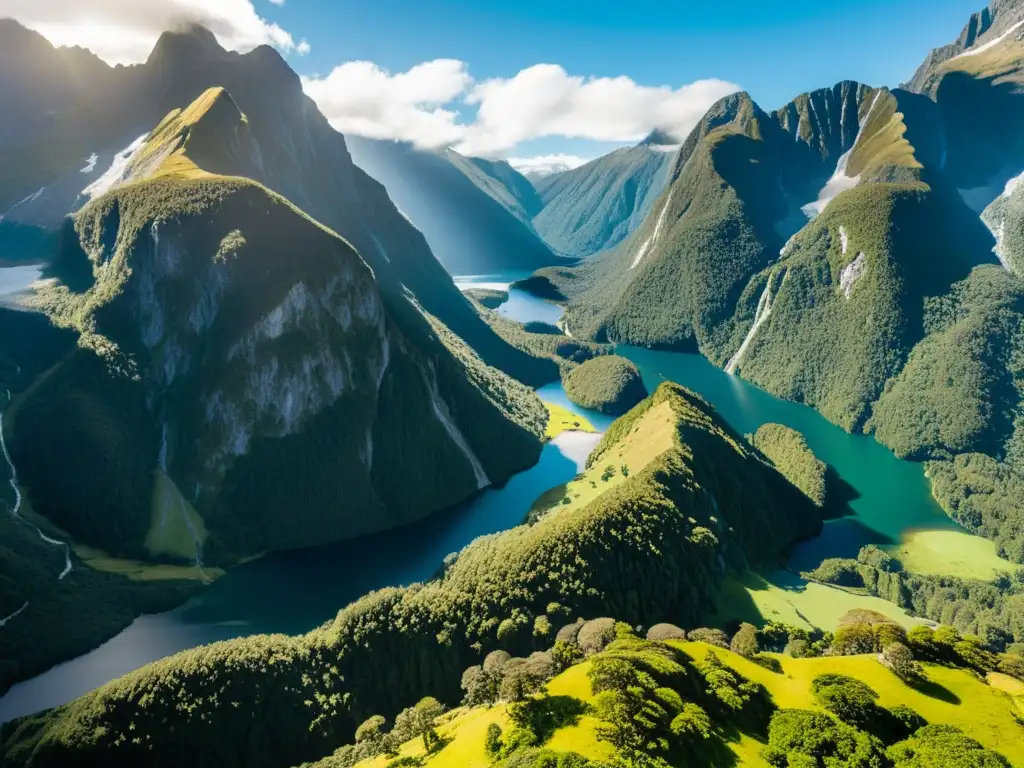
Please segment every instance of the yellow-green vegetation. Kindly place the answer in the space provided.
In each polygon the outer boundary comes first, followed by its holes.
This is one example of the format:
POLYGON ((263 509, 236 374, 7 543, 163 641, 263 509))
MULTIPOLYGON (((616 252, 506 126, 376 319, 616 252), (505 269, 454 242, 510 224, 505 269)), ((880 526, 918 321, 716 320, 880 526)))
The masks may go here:
MULTIPOLYGON (((419 737, 378 749, 391 753, 355 762, 359 768, 383 768, 402 758, 417 758, 436 768, 497 765, 550 766, 572 753, 602 766, 659 756, 672 765, 786 766, 795 763, 777 760, 773 752, 783 737, 783 720, 794 712, 815 713, 813 729, 845 729, 876 757, 870 764, 885 768, 900 763, 908 746, 931 740, 937 728, 953 728, 948 734, 967 739, 958 748, 991 750, 1017 765, 1024 765, 1023 723, 1015 712, 1015 697, 1024 694, 1024 683, 1007 675, 991 672, 986 680, 968 668, 917 661, 910 678, 900 677, 875 654, 832 655, 799 658, 771 652, 748 656, 703 642, 675 640, 655 642, 637 640, 625 626, 619 624, 604 649, 557 674, 536 693, 527 693, 495 703, 459 708, 436 720, 437 747, 428 751, 419 737), (543 729, 524 734, 522 712, 550 712, 543 729), (568 719, 551 718, 558 709, 575 713, 568 719), (637 727, 647 741, 630 740, 637 727)), ((314 765, 318 768, 340 768, 351 764, 343 750, 314 765)), ((1004 765, 991 752, 983 765, 1004 765)), ((578 646, 570 638, 561 647, 578 646)))
POLYGON ((788 427, 778 424, 765 424, 758 429, 751 439, 751 443, 760 451, 767 456, 783 475, 819 507, 825 507, 827 490, 826 479, 826 465, 813 454, 802 434, 788 427))
POLYGON ((1024 682, 1008 675, 997 672, 989 672, 986 677, 988 684, 993 688, 997 690, 1002 691, 1012 700, 1018 711, 1019 721, 1024 723, 1024 682))
POLYGON ((587 360, 563 376, 563 384, 566 394, 571 401, 582 407, 597 410, 604 413, 623 414, 648 395, 638 369, 631 361, 616 355, 607 355, 587 360))
MULTIPOLYGON (((485 744, 488 727, 496 723, 506 733, 512 724, 508 712, 509 703, 504 702, 491 706, 463 707, 446 714, 438 724, 437 731, 445 745, 441 750, 431 753, 426 751, 420 737, 401 744, 397 751, 397 757, 420 757, 427 768, 487 768, 494 764, 494 757, 487 753, 485 744)), ((584 714, 573 724, 557 728, 543 746, 557 753, 574 752, 586 758, 601 762, 610 762, 616 751, 608 744, 597 739, 598 719, 592 714, 584 714)), ((594 700, 588 675, 591 665, 587 662, 570 667, 546 684, 547 695, 554 697, 567 697, 588 703, 594 700)), ((356 768, 385 768, 395 757, 379 755, 355 763, 356 768)), ((327 760, 315 765, 328 768, 331 762, 327 760)))
MULTIPOLYGON (((492 757, 486 753, 485 742, 488 727, 495 723, 505 730, 510 725, 505 705, 486 708, 482 707, 456 709, 447 713, 437 727, 437 731, 443 742, 447 742, 441 751, 428 753, 419 737, 402 744, 397 751, 397 758, 387 755, 380 755, 357 762, 358 768, 386 768, 393 760, 405 757, 422 759, 422 765, 432 768, 489 768, 493 763, 492 757)), ((330 760, 320 761, 324 768, 330 768, 330 760)))
MULTIPOLYGON (((879 662, 875 655, 841 656, 796 659, 785 656, 776 656, 783 670, 780 674, 724 649, 716 651, 725 664, 749 679, 765 686, 777 707, 822 710, 812 691, 812 681, 824 674, 841 674, 861 681, 879 693, 878 703, 883 707, 907 706, 925 718, 929 723, 952 725, 987 747, 1004 755, 1015 765, 1024 765, 1024 727, 1015 715, 1013 699, 1003 691, 985 683, 969 670, 927 663, 922 664, 925 678, 930 683, 917 688, 907 684, 879 662)), ((699 644, 685 643, 680 647, 696 657, 704 647, 699 644)))
POLYGON ((552 439, 564 432, 568 431, 597 432, 592 424, 584 417, 579 415, 560 405, 544 401, 549 415, 545 433, 547 438, 552 439))
POLYGON ((460 674, 499 647, 524 656, 550 647, 558 626, 600 611, 621 615, 632 624, 651 623, 667 615, 693 626, 712 603, 725 565, 776 563, 792 541, 815 534, 821 523, 816 508, 772 468, 701 399, 678 385, 667 384, 608 429, 586 468, 603 474, 610 461, 636 455, 638 467, 592 500, 550 512, 536 522, 480 538, 446 562, 438 578, 426 584, 374 592, 341 611, 335 620, 302 637, 259 636, 198 648, 141 669, 54 712, 5 731, 0 756, 11 762, 32 752, 37 768, 135 760, 157 766, 181 763, 255 768, 317 759, 348 742, 359 724, 375 713, 393 717, 403 705, 429 695, 450 702, 458 698, 460 674), (260 711, 259 736, 235 738, 251 731, 252 711, 260 711), (168 710, 175 711, 176 727, 172 733, 165 726, 168 710), (658 439, 652 439, 638 426, 643 419, 658 439), (132 730, 145 734, 145 744, 133 742, 132 730))
POLYGON ((628 433, 619 435, 619 439, 604 449, 599 445, 588 461, 586 470, 569 483, 543 495, 534 506, 533 511, 540 514, 552 511, 563 514, 582 508, 603 494, 613 490, 627 481, 631 474, 641 472, 657 457, 673 448, 673 438, 676 427, 676 417, 668 401, 647 410, 631 427, 628 433))
POLYGON ((1002 82, 1001 78, 1016 80, 1024 60, 1024 45, 1012 35, 1010 38, 981 52, 951 58, 938 67, 937 73, 956 72, 963 72, 978 78, 990 79, 997 83, 1002 82))
POLYGON ((165 556, 194 561, 201 551, 202 546, 208 535, 203 519, 183 496, 175 483, 162 472, 157 470, 154 484, 152 518, 144 543, 147 552, 154 557, 165 556))
POLYGON ((807 629, 826 629, 836 626, 841 618, 852 609, 871 609, 908 628, 922 622, 908 614, 905 610, 883 598, 813 582, 803 582, 783 587, 772 583, 757 573, 746 571, 738 576, 730 576, 723 584, 716 603, 716 609, 707 621, 715 626, 724 626, 736 620, 746 621, 758 625, 767 622, 778 622, 807 629))
POLYGON ((899 107, 896 97, 884 90, 872 92, 862 103, 861 119, 864 123, 861 132, 861 139, 851 153, 846 170, 847 176, 868 178, 893 166, 917 170, 923 167, 914 154, 914 148, 905 137, 907 127, 904 122, 904 115, 898 111, 899 107))
POLYGON ((74 544, 73 549, 84 565, 98 571, 121 575, 138 582, 150 582, 184 580, 191 580, 208 583, 221 577, 226 571, 215 567, 205 567, 201 569, 195 565, 177 565, 157 563, 113 557, 101 550, 81 544, 74 544))
POLYGON ((891 553, 901 562, 906 570, 925 575, 945 575, 968 579, 991 581, 1000 573, 1007 574, 1018 568, 1015 564, 998 556, 995 544, 991 541, 962 531, 945 530, 941 531, 914 531, 907 535, 899 547, 891 553))
POLYGON ((1002 650, 1011 644, 1024 642, 1024 626, 1020 621, 1021 599, 1024 594, 1024 573, 1020 569, 999 575, 992 582, 955 576, 918 573, 908 570, 900 560, 870 544, 860 550, 856 559, 836 558, 826 559, 813 571, 801 575, 805 578, 825 584, 835 585, 859 593, 883 598, 915 615, 948 625, 963 633, 980 636, 985 645, 994 650, 1002 650))

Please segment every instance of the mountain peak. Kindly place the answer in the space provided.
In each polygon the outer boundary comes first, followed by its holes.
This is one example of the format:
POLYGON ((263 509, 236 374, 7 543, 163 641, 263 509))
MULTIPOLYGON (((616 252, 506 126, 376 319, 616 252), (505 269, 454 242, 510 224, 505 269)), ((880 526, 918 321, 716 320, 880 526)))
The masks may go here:
POLYGON ((682 144, 682 140, 671 134, 667 130, 658 128, 651 132, 644 140, 640 142, 639 146, 665 146, 682 144))
POLYGON ((170 62, 187 62, 193 65, 222 56, 228 52, 220 45, 215 36, 209 29, 198 23, 187 23, 177 28, 162 33, 154 47, 147 61, 147 66, 158 66, 170 62))

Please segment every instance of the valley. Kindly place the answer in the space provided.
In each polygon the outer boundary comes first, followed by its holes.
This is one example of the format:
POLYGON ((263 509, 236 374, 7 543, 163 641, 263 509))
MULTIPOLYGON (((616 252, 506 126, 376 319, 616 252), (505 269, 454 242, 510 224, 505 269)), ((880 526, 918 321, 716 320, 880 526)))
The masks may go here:
MULTIPOLYGON (((534 499, 571 479, 582 467, 599 436, 569 430, 547 444, 537 465, 514 476, 503 488, 485 490, 475 498, 412 526, 327 547, 274 553, 236 567, 183 606, 167 613, 141 617, 98 649, 15 686, 0 701, 0 723, 62 703, 159 658, 203 644, 256 634, 305 633, 332 617, 340 605, 381 587, 406 585, 433 577, 445 556, 462 548, 476 537, 520 524, 534 499)), ((618 347, 616 351, 637 365, 650 392, 663 381, 676 381, 704 397, 739 434, 751 434, 765 423, 785 424, 803 434, 812 450, 842 479, 844 497, 819 536, 796 546, 784 570, 737 574, 722 588, 724 609, 711 618, 719 626, 734 621, 783 621, 811 628, 830 628, 851 608, 880 610, 911 625, 908 615, 882 600, 803 581, 796 575, 831 557, 854 557, 863 545, 876 544, 899 555, 925 572, 963 576, 976 574, 951 555, 968 547, 983 564, 980 578, 991 578, 994 570, 1011 570, 1014 565, 995 556, 991 543, 965 532, 945 515, 932 497, 921 465, 899 459, 871 437, 848 434, 808 407, 782 400, 694 355, 618 347)), ((497 312, 518 322, 558 322, 563 308, 508 286, 525 275, 516 272, 454 278, 459 288, 499 287, 510 295, 497 312)), ((572 404, 557 383, 536 390, 540 398, 582 418, 602 433, 614 418, 572 404)))
POLYGON ((995 0, 902 85, 788 76, 769 89, 712 78, 660 88, 539 63, 505 79, 441 57, 398 73, 369 60, 344 61, 327 75, 312 70, 311 44, 263 21, 264 10, 238 0, 257 37, 238 42, 227 19, 163 18, 122 65, 84 47, 63 47, 25 10, 0 21, 0 150, 0 768, 414 768, 1012 768, 1024 754, 1024 0, 995 0), (599 157, 545 151, 553 138, 602 146, 599 157))

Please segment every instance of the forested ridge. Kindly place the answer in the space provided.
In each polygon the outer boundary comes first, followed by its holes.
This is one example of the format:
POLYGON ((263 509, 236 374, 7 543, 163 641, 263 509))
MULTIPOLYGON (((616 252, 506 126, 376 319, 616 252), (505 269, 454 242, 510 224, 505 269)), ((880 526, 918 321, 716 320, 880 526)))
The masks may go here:
POLYGON ((133 760, 155 765, 278 765, 316 758, 343 744, 366 717, 379 712, 394 714, 403 704, 429 694, 449 702, 458 699, 461 670, 498 647, 517 654, 548 647, 558 625, 604 609, 637 624, 670 617, 692 626, 711 605, 726 564, 775 563, 792 541, 814 535, 822 523, 813 504, 763 460, 698 397, 676 385, 666 384, 611 427, 589 461, 599 474, 607 456, 657 426, 666 441, 644 466, 636 466, 588 503, 558 509, 535 522, 477 540, 446 563, 441 576, 426 584, 374 592, 341 611, 336 619, 304 637, 255 637, 194 649, 150 665, 58 709, 5 728, 2 755, 11 766, 32 757, 32 766, 127 764, 133 760), (168 716, 176 720, 173 732, 160 726, 168 716))

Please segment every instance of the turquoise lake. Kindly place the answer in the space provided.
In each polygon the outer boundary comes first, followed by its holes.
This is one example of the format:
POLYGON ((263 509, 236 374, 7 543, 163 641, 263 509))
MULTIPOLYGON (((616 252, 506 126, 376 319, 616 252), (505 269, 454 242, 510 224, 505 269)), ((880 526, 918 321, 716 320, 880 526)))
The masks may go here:
MULTIPOLYGON (((546 446, 537 465, 513 477, 504 487, 488 489, 460 505, 404 528, 349 542, 300 551, 275 553, 235 569, 186 604, 168 613, 141 617, 110 641, 91 652, 13 687, 0 701, 0 722, 65 702, 157 658, 201 644, 258 633, 304 633, 333 617, 341 607, 371 590, 427 580, 435 574, 444 557, 479 537, 519 524, 539 494, 572 478, 580 470, 599 436, 567 432, 546 446)), ((703 395, 735 430, 746 435, 768 422, 782 423, 801 432, 816 455, 834 469, 850 489, 849 515, 826 523, 823 535, 795 547, 788 569, 770 577, 771 582, 792 590, 800 585, 793 572, 813 568, 825 557, 853 556, 864 544, 896 545, 909 531, 957 529, 932 499, 922 465, 900 460, 870 437, 845 433, 807 406, 784 401, 715 367, 700 356, 622 347, 617 351, 637 364, 650 391, 665 379, 677 382, 703 395)), ((561 316, 562 308, 513 289, 499 313, 517 321, 539 320, 554 324, 561 316)), ((587 417, 600 430, 606 429, 612 418, 570 404, 558 383, 539 389, 538 395, 587 417)), ((472 285, 505 289, 524 274, 456 277, 461 289, 472 285)))

